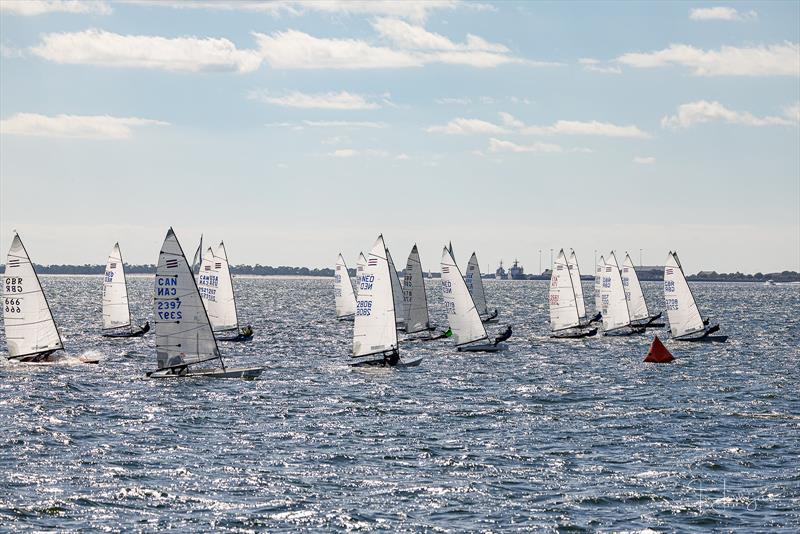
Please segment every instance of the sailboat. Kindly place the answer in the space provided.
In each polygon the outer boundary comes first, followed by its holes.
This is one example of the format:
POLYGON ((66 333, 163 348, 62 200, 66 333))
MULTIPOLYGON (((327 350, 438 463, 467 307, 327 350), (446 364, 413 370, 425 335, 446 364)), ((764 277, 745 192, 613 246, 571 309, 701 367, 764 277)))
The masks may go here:
POLYGON ((199 292, 195 279, 174 231, 170 228, 167 233, 159 255, 154 287, 154 304, 157 369, 146 374, 151 378, 206 377, 213 378, 254 378, 260 375, 264 368, 227 368, 218 347, 205 306, 199 292), (216 363, 219 367, 213 368, 197 368, 198 364, 206 362, 216 363))
POLYGON ((465 280, 466 285, 478 311, 479 316, 483 322, 496 322, 498 315, 498 309, 491 311, 488 308, 478 260, 474 251, 468 263, 465 280))
MULTIPOLYGON (((567 258, 567 262, 572 283, 575 294, 576 303, 580 320, 586 323, 586 311, 585 302, 581 280, 580 270, 578 264, 577 257, 574 249, 570 249, 570 253, 567 258)), ((598 312, 587 324, 599 321, 601 320, 601 314, 598 312)))
POLYGON ((679 341, 706 342, 722 342, 727 341, 728 335, 716 336, 711 335, 719 330, 719 324, 706 328, 706 323, 702 318, 690 287, 687 282, 680 262, 676 252, 669 252, 665 265, 664 278, 664 296, 667 314, 673 339, 679 341))
POLYGON ((103 283, 102 305, 103 327, 103 337, 118 338, 140 337, 150 330, 149 321, 142 326, 135 329, 132 327, 126 276, 120 247, 116 242, 108 258, 103 283))
POLYGON ((404 367, 420 365, 421 358, 406 362, 401 359, 398 344, 395 301, 392 277, 396 277, 396 272, 390 266, 383 236, 379 235, 367 258, 367 262, 358 279, 359 291, 354 324, 352 358, 358 359, 350 366, 367 367, 404 367))
POLYGON ((359 257, 356 264, 356 276, 355 293, 357 297, 358 291, 358 281, 365 268, 367 264, 367 260, 363 253, 364 252, 360 252, 359 257))
POLYGON ((338 320, 354 320, 356 308, 356 302, 355 291, 344 258, 340 252, 335 265, 334 278, 334 291, 336 315, 338 320))
POLYGON ((549 292, 549 301, 551 337, 560 338, 579 338, 593 336, 597 333, 597 328, 585 329, 588 325, 582 322, 580 300, 575 289, 575 282, 573 273, 577 268, 573 270, 562 248, 555 261, 551 274, 551 280, 549 292))
POLYGON ((605 269, 605 258, 601 255, 595 267, 594 290, 595 311, 597 319, 602 319, 602 315, 606 307, 603 301, 603 293, 602 280, 605 269))
MULTIPOLYGON (((15 232, 8 254, 5 272, 3 276, 3 299, 5 334, 9 360, 23 362, 53 362, 59 359, 55 353, 64 349, 62 340, 37 274, 19 235, 15 232)), ((83 363, 99 363, 97 358, 81 357, 83 363)))
POLYGON ((493 343, 488 341, 488 336, 483 322, 478 314, 478 310, 458 267, 448 247, 444 246, 441 261, 442 287, 443 299, 450 328, 452 332, 458 351, 495 352, 508 348, 505 343, 493 343))
POLYGON ((203 262, 203 236, 201 233, 199 244, 194 255, 193 261, 191 267, 192 273, 198 274, 203 262))
POLYGON ((621 276, 628 304, 631 320, 633 324, 647 328, 652 328, 663 327, 665 323, 656 323, 655 321, 661 317, 662 313, 651 316, 644 297, 640 282, 630 255, 626 252, 625 258, 623 262, 621 276))
POLYGON ((205 306, 217 341, 243 342, 252 340, 254 334, 251 325, 240 328, 229 263, 224 242, 220 242, 215 253, 210 246, 203 259, 197 281, 199 292, 205 306))
POLYGON ((402 288, 396 268, 391 255, 387 247, 386 254, 391 276, 391 281, 394 300, 396 313, 396 322, 398 326, 402 325, 405 320, 404 314, 403 293, 402 288))
MULTIPOLYGON (((416 243, 410 252, 405 270, 403 289, 404 311, 405 321, 404 330, 406 334, 412 334, 435 331, 435 327, 431 327, 424 280, 424 276, 416 243)), ((407 338, 402 341, 425 341, 445 338, 445 334, 434 335, 428 334, 428 336, 407 338)))
POLYGON ((602 286, 605 308, 602 313, 604 335, 629 335, 644 332, 644 328, 632 326, 628 304, 617 260, 613 250, 609 255, 605 266, 602 281, 602 286))

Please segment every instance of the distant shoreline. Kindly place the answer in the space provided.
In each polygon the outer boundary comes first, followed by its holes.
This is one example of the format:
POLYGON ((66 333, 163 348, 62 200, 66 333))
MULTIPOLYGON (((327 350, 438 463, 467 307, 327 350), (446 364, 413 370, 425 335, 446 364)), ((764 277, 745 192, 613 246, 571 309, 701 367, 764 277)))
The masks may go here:
MULTIPOLYGON (((735 273, 718 273, 714 271, 702 271, 697 274, 688 275, 687 280, 695 282, 744 282, 765 283, 769 281, 777 283, 800 282, 800 273, 793 271, 785 271, 778 273, 757 273, 753 274, 735 273)), ((231 273, 238 276, 257 276, 305 278, 312 277, 333 277, 334 273, 333 269, 327 268, 322 269, 302 267, 292 267, 284 266, 274 267, 257 265, 253 266, 245 265, 231 266, 231 273)), ((41 275, 102 275, 105 271, 105 265, 42 265, 34 264, 37 273, 41 275)), ((133 275, 153 275, 155 271, 155 265, 126 265, 126 274, 133 275)), ((644 271, 637 271, 640 281, 663 281, 663 270, 648 269, 644 271)), ((547 271, 540 275, 526 275, 523 280, 549 280, 551 274, 547 271)), ((585 281, 593 280, 592 276, 583 274, 580 278, 585 281)), ((483 279, 494 280, 494 275, 484 275, 483 279)), ((440 279, 440 273, 431 273, 433 278, 440 279)), ((355 277, 355 269, 349 269, 350 275, 355 277)), ((5 265, 0 263, 0 271, 5 272, 5 265)))

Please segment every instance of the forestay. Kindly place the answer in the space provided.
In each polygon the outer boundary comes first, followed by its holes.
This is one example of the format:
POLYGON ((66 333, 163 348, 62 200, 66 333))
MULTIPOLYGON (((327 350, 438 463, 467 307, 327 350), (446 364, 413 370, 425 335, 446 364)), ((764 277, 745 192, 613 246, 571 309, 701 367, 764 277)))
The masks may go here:
POLYGON ((467 288, 474 302, 479 315, 486 315, 490 314, 487 303, 479 265, 476 253, 473 252, 468 263, 465 280, 467 288))
POLYGON ((404 313, 403 296, 402 288, 396 268, 391 255, 388 249, 386 249, 386 256, 387 258, 391 276, 391 282, 395 305, 395 310, 397 323, 402 323, 405 319, 404 313))
POLYGON ((355 315, 356 305, 356 301, 354 288, 347 269, 345 260, 340 252, 335 265, 334 278, 334 291, 336 312, 337 318, 349 317, 355 315))
POLYGON ((605 269, 605 260, 602 255, 596 265, 595 273, 594 288, 595 312, 605 312, 604 308, 602 294, 603 296, 602 280, 605 269))
POLYGON ((387 257, 387 253, 382 234, 376 241, 368 256, 366 264, 358 279, 358 296, 353 335, 353 357, 361 357, 396 350, 398 346, 397 339, 395 305, 392 286, 392 276, 396 277, 396 273, 392 274, 387 257))
POLYGON ((580 320, 569 262, 562 248, 555 261, 551 274, 549 294, 550 326, 552 331, 555 332, 579 326, 580 320))
POLYGON ((192 272, 172 228, 170 228, 160 251, 154 286, 154 307, 157 362, 158 369, 177 367, 215 359, 222 361, 206 310, 200 295, 192 272))
POLYGON ((621 276, 624 287, 630 315, 632 321, 644 319, 648 319, 650 315, 633 262, 627 252, 623 263, 621 276))
POLYGON ((670 252, 665 263, 664 280, 664 299, 672 336, 676 338, 705 331, 703 321, 690 288, 686 279, 681 265, 676 253, 670 252))
POLYGON ((131 322, 127 286, 121 251, 118 242, 113 248, 108 258, 103 283, 102 305, 103 329, 108 330, 125 327, 130 327, 131 322))
POLYGON ((415 244, 412 249, 407 261, 404 279, 403 294, 404 306, 405 328, 406 333, 415 333, 429 329, 429 317, 423 272, 417 246, 415 244))
POLYGON ((584 320, 586 317, 586 312, 583 291, 580 276, 580 272, 575 251, 571 249, 570 255, 568 256, 567 261, 575 295, 575 300, 578 312, 579 318, 584 320))
POLYGON ((614 252, 611 252, 607 260, 602 279, 603 289, 603 294, 605 307, 603 311, 603 323, 604 331, 608 332, 628 326, 631 322, 628 309, 627 302, 619 268, 614 252))
POLYGON ((15 233, 8 255, 3 282, 3 294, 5 335, 9 358, 20 358, 63 349, 63 344, 39 280, 29 257, 19 236, 15 233))
POLYGON ((444 303, 450 328, 457 346, 463 345, 488 338, 487 334, 472 297, 457 265, 448 247, 444 247, 441 261, 442 289, 444 303))

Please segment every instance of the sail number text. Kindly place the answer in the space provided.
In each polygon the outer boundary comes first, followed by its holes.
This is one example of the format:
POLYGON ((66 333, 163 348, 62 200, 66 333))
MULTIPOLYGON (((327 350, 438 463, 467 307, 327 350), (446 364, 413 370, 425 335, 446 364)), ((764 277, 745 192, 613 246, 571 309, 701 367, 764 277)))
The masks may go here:
POLYGON ((372 300, 359 300, 357 303, 356 316, 370 316, 371 314, 372 300))
POLYGON ((157 277, 156 282, 156 312, 160 320, 182 320, 181 301, 177 296, 177 290, 178 280, 174 277, 157 277), (158 297, 175 297, 174 299, 166 300, 158 300, 158 297))

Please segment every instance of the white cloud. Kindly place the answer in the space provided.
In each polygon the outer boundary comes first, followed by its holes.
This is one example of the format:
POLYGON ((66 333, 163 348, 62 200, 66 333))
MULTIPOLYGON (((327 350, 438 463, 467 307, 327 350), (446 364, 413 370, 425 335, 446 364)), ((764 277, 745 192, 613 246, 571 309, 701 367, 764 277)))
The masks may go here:
POLYGON ((388 127, 388 124, 384 122, 360 121, 317 121, 305 120, 301 122, 308 127, 325 127, 348 128, 384 128, 388 127))
POLYGON ((636 68, 651 68, 675 65, 689 67, 697 76, 800 76, 800 62, 797 58, 800 54, 800 44, 785 42, 780 44, 745 47, 724 46, 717 50, 702 50, 689 45, 674 44, 662 50, 646 53, 627 53, 617 58, 617 62, 636 68))
POLYGON ((343 91, 337 93, 333 92, 318 94, 307 94, 296 91, 291 92, 282 96, 275 96, 263 91, 253 91, 247 96, 251 99, 266 103, 280 106, 307 109, 354 110, 360 110, 379 109, 381 105, 373 101, 367 100, 364 96, 343 91))
POLYGON ((358 151, 351 149, 338 149, 328 154, 334 157, 341 158, 347 158, 356 156, 358 153, 358 151))
POLYGON ((257 54, 248 50, 239 50, 229 39, 187 37, 171 38, 136 35, 122 35, 94 29, 72 33, 52 33, 44 35, 40 44, 31 48, 31 52, 45 59, 58 63, 118 67, 143 68, 193 72, 204 71, 251 72, 259 67, 261 60, 257 54))
POLYGON ((124 3, 183 9, 198 9, 230 11, 266 12, 278 17, 283 14, 298 16, 310 12, 317 12, 338 15, 388 16, 423 22, 433 11, 453 9, 461 6, 479 10, 488 7, 482 4, 466 3, 455 0, 279 0, 266 1, 260 0, 242 0, 232 1, 210 0, 124 0, 124 3))
MULTIPOLYGON (((711 102, 703 100, 680 105, 676 115, 663 117, 661 121, 662 127, 671 129, 684 128, 697 124, 720 121, 731 124, 738 124, 750 126, 789 125, 796 124, 796 121, 783 117, 772 116, 758 117, 748 112, 740 112, 728 109, 716 101, 711 102)), ((786 111, 789 116, 789 110, 786 111)))
POLYGON ((66 115, 47 116, 33 113, 18 113, 0 121, 0 133, 8 135, 93 139, 125 139, 131 136, 133 128, 143 126, 166 126, 170 123, 155 120, 132 117, 114 117, 106 115, 92 116, 66 115))
POLYGON ((741 21, 747 19, 753 19, 757 18, 757 14, 754 10, 747 13, 740 13, 736 8, 721 6, 706 8, 694 8, 690 10, 689 19, 696 21, 721 20, 722 21, 741 21))
POLYGON ((784 115, 789 118, 792 122, 800 123, 800 100, 794 104, 784 108, 784 115))
POLYGON ((408 155, 404 153, 401 153, 396 156, 395 157, 396 160, 406 160, 410 159, 408 155))
POLYGON ((637 156, 633 158, 633 162, 637 164, 641 164, 646 165, 653 164, 655 161, 655 157, 648 156, 646 157, 641 156, 637 156))
POLYGON ((528 126, 510 114, 505 112, 499 113, 503 126, 479 119, 457 118, 452 120, 444 126, 432 126, 424 130, 430 133, 461 134, 493 134, 514 132, 531 135, 573 135, 596 136, 623 138, 650 138, 648 134, 634 125, 627 125, 623 126, 595 121, 572 121, 560 120, 549 126, 528 126))
POLYGON ((446 97, 438 99, 434 100, 438 104, 446 104, 467 105, 472 103, 471 99, 465 97, 461 98, 446 97))
POLYGON ((0 12, 16 15, 25 16, 33 16, 52 13, 95 14, 106 15, 112 12, 111 8, 106 2, 99 0, 3 0, 0 4, 0 12))
POLYGON ((254 34, 259 45, 259 53, 271 67, 279 69, 363 69, 420 67, 424 64, 421 58, 409 53, 371 45, 364 41, 353 39, 340 39, 318 38, 296 30, 289 30, 268 35, 258 33, 254 34))
POLYGON ((378 32, 380 36, 393 42, 399 47, 404 49, 423 50, 460 51, 477 51, 501 53, 505 53, 509 51, 504 45, 491 43, 480 37, 468 33, 466 43, 455 43, 443 35, 431 32, 420 26, 412 25, 402 20, 387 18, 377 18, 372 24, 374 29, 378 32))
POLYGON ((327 154, 330 156, 340 158, 351 158, 356 156, 379 157, 387 157, 390 155, 388 151, 377 149, 356 150, 354 149, 339 149, 327 154))
POLYGON ((585 71, 595 72, 609 74, 620 74, 621 70, 618 66, 604 65, 599 60, 591 58, 582 58, 577 61, 582 66, 585 71))
POLYGON ((514 152, 518 153, 525 152, 540 152, 551 153, 562 152, 565 150, 560 146, 561 145, 537 142, 529 145, 522 145, 509 141, 501 140, 494 138, 490 138, 489 151, 492 152, 514 152))
POLYGON ((447 124, 443 126, 430 126, 424 130, 429 133, 441 133, 451 135, 474 134, 499 134, 508 133, 507 129, 492 123, 477 119, 457 118, 452 120, 447 124))

